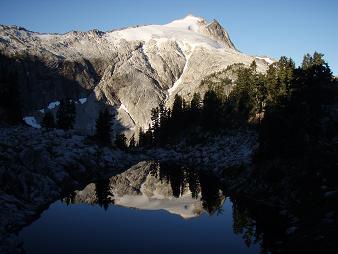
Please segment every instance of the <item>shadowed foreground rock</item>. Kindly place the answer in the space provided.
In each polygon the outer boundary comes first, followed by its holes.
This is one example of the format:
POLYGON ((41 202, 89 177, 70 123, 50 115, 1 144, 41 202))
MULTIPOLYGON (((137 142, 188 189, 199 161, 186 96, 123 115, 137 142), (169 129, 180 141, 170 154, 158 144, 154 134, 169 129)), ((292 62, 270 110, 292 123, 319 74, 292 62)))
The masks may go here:
POLYGON ((114 174, 128 167, 138 160, 138 156, 132 156, 118 150, 113 150, 95 145, 85 145, 85 137, 78 135, 74 132, 65 132, 60 130, 52 131, 44 131, 20 127, 16 128, 0 128, 0 203, 1 208, 0 217, 0 253, 16 253, 21 251, 15 232, 36 218, 40 212, 47 208, 49 204, 60 198, 64 192, 98 177, 102 177, 106 174, 114 174))

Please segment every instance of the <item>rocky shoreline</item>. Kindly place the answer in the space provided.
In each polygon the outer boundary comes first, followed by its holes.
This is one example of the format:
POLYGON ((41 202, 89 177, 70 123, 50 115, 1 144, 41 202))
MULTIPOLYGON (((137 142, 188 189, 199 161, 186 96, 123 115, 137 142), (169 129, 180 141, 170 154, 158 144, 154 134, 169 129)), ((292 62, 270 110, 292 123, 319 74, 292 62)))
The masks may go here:
POLYGON ((170 160, 181 162, 204 169, 211 169, 216 173, 227 167, 249 163, 257 138, 253 132, 246 132, 213 137, 208 137, 203 145, 188 146, 183 144, 169 148, 160 148, 127 152, 116 149, 105 148, 89 142, 87 137, 82 135, 75 131, 33 129, 25 127, 0 127, 0 181, 1 185, 0 192, 0 203, 2 208, 0 214, 1 221, 0 226, 0 253, 20 253, 21 249, 20 242, 16 235, 19 230, 33 221, 52 203, 62 197, 66 192, 85 185, 85 184, 108 175, 112 176, 142 161, 149 160, 157 160, 161 161, 170 160))
POLYGON ((235 132, 230 132, 214 136, 206 134, 205 142, 194 145, 180 144, 170 148, 162 148, 146 150, 144 153, 148 156, 156 159, 160 161, 167 160, 180 161, 184 164, 192 166, 196 166, 202 169, 207 168, 212 169, 216 174, 220 173, 226 168, 234 166, 250 165, 253 153, 257 147, 258 141, 257 133, 249 130, 239 130, 235 132))
POLYGON ((0 253, 20 253, 20 244, 15 233, 23 227, 38 217, 40 213, 53 202, 60 198, 66 191, 108 174, 114 174, 133 165, 135 161, 141 160, 136 156, 119 151, 86 144, 86 137, 79 135, 74 131, 66 132, 61 130, 47 131, 21 127, 0 129, 0 181, 1 185, 0 192, 0 202, 1 206, 0 219, 0 253))

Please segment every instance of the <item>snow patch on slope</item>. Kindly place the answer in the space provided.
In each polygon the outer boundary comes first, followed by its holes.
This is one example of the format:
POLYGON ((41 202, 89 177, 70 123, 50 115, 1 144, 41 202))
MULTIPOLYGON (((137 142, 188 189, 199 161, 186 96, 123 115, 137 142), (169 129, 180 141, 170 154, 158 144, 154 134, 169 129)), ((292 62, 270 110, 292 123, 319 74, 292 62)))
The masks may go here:
POLYGON ((39 124, 38 123, 35 118, 36 117, 31 116, 27 116, 23 118, 24 122, 28 125, 34 128, 38 128, 37 129, 41 128, 41 125, 39 124))
MULTIPOLYGON (((53 101, 55 102, 50 102, 47 107, 48 110, 47 111, 50 110, 54 109, 60 105, 60 101, 53 101)), ((87 98, 81 98, 77 100, 79 101, 77 102, 76 100, 75 104, 76 103, 80 102, 78 103, 83 104, 87 102, 87 98)), ((44 108, 39 110, 37 110, 41 113, 45 113, 46 111, 47 110, 44 108)))
POLYGON ((49 103, 48 107, 46 107, 50 110, 55 108, 59 106, 60 105, 60 101, 57 101, 49 103))
POLYGON ((58 35, 52 34, 37 34, 36 36, 42 40, 49 40, 57 36, 58 35))
MULTIPOLYGON (((120 108, 119 106, 118 110, 121 110, 127 113, 127 114, 135 126, 135 123, 136 125, 135 121, 128 110, 126 106, 122 103, 121 102, 120 108)), ((130 128, 133 129, 135 129, 135 127, 130 128)))
POLYGON ((268 63, 269 65, 275 62, 275 61, 270 58, 266 57, 259 57, 257 56, 254 58, 262 60, 268 63))
POLYGON ((130 115, 130 113, 124 104, 121 104, 119 109, 122 110, 123 110, 128 114, 130 115))
POLYGON ((176 81, 172 87, 167 90, 169 95, 169 98, 172 94, 178 87, 182 82, 183 76, 186 72, 189 66, 189 61, 192 54, 193 54, 194 48, 192 49, 191 50, 190 54, 186 55, 186 62, 181 75, 176 81))
POLYGON ((83 104, 87 102, 87 98, 80 98, 79 101, 82 105, 83 104))

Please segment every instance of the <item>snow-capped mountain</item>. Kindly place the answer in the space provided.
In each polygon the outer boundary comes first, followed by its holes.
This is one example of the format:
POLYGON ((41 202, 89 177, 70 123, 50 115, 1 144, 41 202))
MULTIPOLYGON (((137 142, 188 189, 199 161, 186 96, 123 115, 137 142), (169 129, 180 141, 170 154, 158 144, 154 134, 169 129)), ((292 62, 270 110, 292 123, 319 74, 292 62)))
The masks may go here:
POLYGON ((243 63, 248 65, 255 59, 259 70, 264 71, 273 60, 266 57, 257 57, 249 56, 238 51, 232 43, 228 34, 216 20, 208 23, 205 19, 189 15, 183 19, 174 21, 168 24, 140 26, 106 32, 95 30, 87 32, 71 32, 64 34, 44 34, 33 32, 14 26, 0 26, 0 59, 0 65, 8 69, 17 69, 19 76, 25 112, 32 114, 37 117, 51 103, 66 97, 71 97, 76 99, 88 97, 86 103, 81 104, 81 115, 78 114, 77 127, 89 131, 93 129, 98 110, 102 104, 109 104, 116 112, 116 118, 121 129, 135 130, 137 126, 146 128, 150 121, 150 111, 161 102, 172 103, 174 97, 177 93, 188 99, 201 88, 201 81, 204 77, 221 70, 234 63, 243 63), (40 110, 38 114, 35 110, 40 110))

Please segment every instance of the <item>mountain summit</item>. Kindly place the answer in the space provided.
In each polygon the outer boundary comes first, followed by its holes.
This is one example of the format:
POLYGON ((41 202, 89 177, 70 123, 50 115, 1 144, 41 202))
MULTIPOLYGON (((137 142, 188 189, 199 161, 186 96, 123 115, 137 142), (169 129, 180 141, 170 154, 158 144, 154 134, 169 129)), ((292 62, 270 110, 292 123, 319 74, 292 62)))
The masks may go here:
POLYGON ((237 51, 225 29, 215 20, 209 23, 205 19, 190 15, 165 25, 150 25, 133 27, 105 32, 94 30, 86 32, 71 32, 63 34, 44 34, 30 31, 14 26, 0 25, 0 66, 4 72, 17 72, 25 115, 36 118, 38 123, 48 105, 58 105, 56 102, 64 98, 88 98, 79 107, 82 114, 77 114, 76 127, 87 132, 93 132, 98 112, 103 105, 108 105, 115 114, 116 121, 114 127, 118 130, 127 130, 131 134, 140 127, 147 128, 150 122, 151 109, 162 103, 171 104, 176 93, 189 100, 196 91, 202 93, 206 90, 201 82, 204 78, 216 72, 222 71, 232 64, 237 63, 248 65, 256 59, 258 71, 265 71, 272 60, 267 58, 249 56, 237 51))
POLYGON ((43 49, 52 53, 58 56, 69 57, 75 57, 80 54, 95 55, 99 55, 103 53, 101 47, 108 49, 113 45, 118 44, 121 40, 132 41, 139 41, 148 42, 152 40, 158 41, 171 40, 195 46, 214 48, 223 48, 236 49, 230 39, 228 34, 216 20, 210 23, 202 18, 189 15, 184 18, 177 20, 165 25, 150 25, 133 27, 105 32, 94 30, 86 32, 80 32, 74 31, 63 34, 53 34, 32 32, 20 27, 0 25, 0 40, 1 44, 0 49, 6 49, 13 53, 19 53, 31 47, 43 49), (93 43, 97 44, 97 47, 91 47, 93 43))
POLYGON ((217 42, 221 45, 234 49, 235 48, 229 37, 228 33, 224 29, 217 20, 213 20, 210 24, 203 18, 197 17, 189 15, 184 18, 179 20, 176 20, 164 26, 179 29, 188 30, 202 35, 208 37, 208 38, 217 42))

